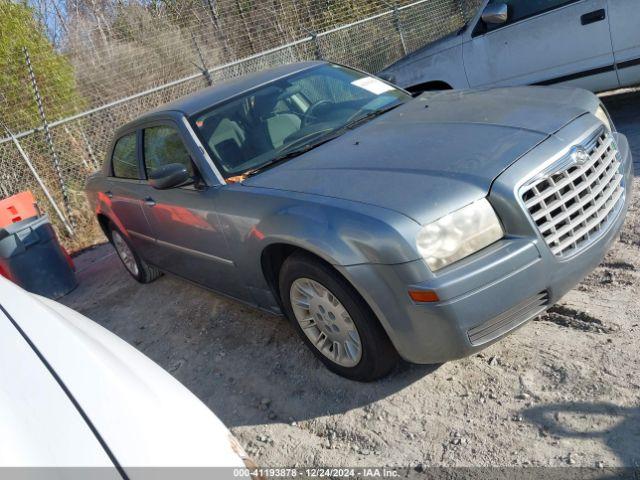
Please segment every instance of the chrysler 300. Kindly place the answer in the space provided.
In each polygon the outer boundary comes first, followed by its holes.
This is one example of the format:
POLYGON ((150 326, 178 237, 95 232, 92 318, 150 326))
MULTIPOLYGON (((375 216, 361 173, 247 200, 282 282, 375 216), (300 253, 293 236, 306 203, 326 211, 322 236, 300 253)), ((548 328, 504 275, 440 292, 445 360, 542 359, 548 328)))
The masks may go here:
POLYGON ((400 357, 414 363, 435 363, 461 357, 483 348, 542 313, 598 264, 621 228, 630 197, 631 155, 626 138, 617 132, 599 98, 585 90, 551 87, 529 87, 425 93, 416 98, 389 83, 353 69, 322 62, 303 62, 279 67, 210 87, 145 114, 118 130, 102 170, 88 180, 87 192, 99 222, 130 274, 141 282, 150 282, 166 271, 262 309, 287 316, 310 349, 334 372, 358 380, 375 380, 390 371, 400 357))

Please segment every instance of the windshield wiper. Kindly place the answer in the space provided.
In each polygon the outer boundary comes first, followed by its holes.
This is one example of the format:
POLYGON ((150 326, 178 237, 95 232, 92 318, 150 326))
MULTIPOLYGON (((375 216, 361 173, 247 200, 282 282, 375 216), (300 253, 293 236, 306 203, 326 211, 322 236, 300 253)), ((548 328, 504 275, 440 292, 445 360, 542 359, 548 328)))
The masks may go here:
POLYGON ((403 104, 399 103, 388 107, 372 111, 332 131, 325 136, 322 136, 318 141, 305 144, 298 148, 292 150, 284 149, 283 153, 277 156, 260 166, 242 173, 242 177, 247 178, 264 171, 286 161, 309 151, 342 135, 346 131, 352 129, 403 104))
POLYGON ((338 135, 330 134, 323 137, 317 142, 306 144, 298 148, 288 151, 285 148, 285 152, 277 156, 260 166, 245 172, 242 176, 246 178, 273 167, 290 159, 300 155, 317 147, 337 137, 338 135))
POLYGON ((338 131, 342 132, 346 130, 350 130, 355 128, 360 125, 372 119, 390 111, 398 107, 404 103, 398 103, 387 107, 372 111, 362 116, 358 117, 337 130, 338 131))

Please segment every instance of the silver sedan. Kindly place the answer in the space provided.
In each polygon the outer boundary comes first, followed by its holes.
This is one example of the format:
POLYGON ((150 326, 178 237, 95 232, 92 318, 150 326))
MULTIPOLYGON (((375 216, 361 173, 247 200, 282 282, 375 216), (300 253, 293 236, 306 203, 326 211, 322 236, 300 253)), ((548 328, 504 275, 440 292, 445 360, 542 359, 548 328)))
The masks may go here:
POLYGON ((494 342, 547 309, 597 265, 622 226, 630 196, 631 156, 626 138, 616 131, 598 98, 585 90, 543 87, 427 93, 415 98, 392 84, 353 69, 318 61, 287 65, 214 86, 149 112, 118 130, 102 171, 88 180, 87 191, 98 220, 131 275, 141 282, 150 282, 166 271, 275 314, 286 314, 311 350, 334 372, 356 380, 374 380, 390 372, 399 358, 416 363, 436 363, 468 355, 494 342))

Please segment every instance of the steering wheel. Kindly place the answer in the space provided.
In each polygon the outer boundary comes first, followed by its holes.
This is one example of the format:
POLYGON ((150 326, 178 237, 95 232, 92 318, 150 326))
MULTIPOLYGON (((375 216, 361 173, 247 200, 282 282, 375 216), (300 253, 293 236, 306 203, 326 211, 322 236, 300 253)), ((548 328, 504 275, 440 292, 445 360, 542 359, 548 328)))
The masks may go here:
POLYGON ((302 118, 302 126, 305 126, 317 119, 316 115, 320 108, 325 108, 328 106, 333 105, 333 102, 328 100, 319 100, 319 101, 311 105, 304 114, 302 118))

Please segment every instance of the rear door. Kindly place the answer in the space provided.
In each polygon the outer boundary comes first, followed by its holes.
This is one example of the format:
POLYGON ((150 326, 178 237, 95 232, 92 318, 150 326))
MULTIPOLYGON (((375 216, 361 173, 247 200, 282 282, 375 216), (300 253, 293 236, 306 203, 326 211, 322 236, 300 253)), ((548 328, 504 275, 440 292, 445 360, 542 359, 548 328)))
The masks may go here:
POLYGON ((624 87, 635 85, 640 83, 640 2, 637 0, 608 0, 611 30, 611 35, 620 85, 624 87))
POLYGON ((618 87, 618 82, 614 67, 606 0, 493 0, 489 3, 507 3, 509 15, 507 23, 493 26, 486 24, 480 19, 472 31, 470 39, 463 44, 465 70, 471 87, 566 83, 596 91, 618 87))
POLYGON ((151 187, 147 181, 143 181, 143 209, 151 225, 156 241, 151 262, 166 270, 211 288, 236 297, 245 298, 246 289, 239 282, 236 266, 230 256, 230 252, 214 206, 219 189, 224 187, 205 185, 179 127, 171 120, 145 125, 142 131, 142 149, 146 179, 158 168, 171 163, 183 163, 196 180, 196 184, 162 190, 151 187))
POLYGON ((149 223, 142 210, 141 191, 142 186, 139 153, 139 132, 133 130, 117 139, 114 145, 111 156, 110 175, 104 182, 105 190, 98 193, 104 207, 111 212, 110 217, 123 232, 130 238, 139 254, 146 258, 146 253, 153 240, 149 223))

